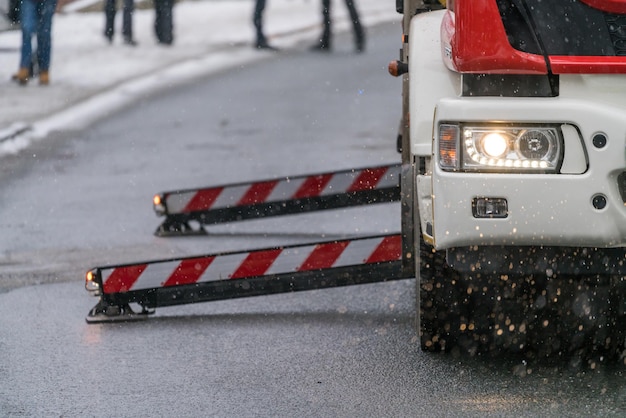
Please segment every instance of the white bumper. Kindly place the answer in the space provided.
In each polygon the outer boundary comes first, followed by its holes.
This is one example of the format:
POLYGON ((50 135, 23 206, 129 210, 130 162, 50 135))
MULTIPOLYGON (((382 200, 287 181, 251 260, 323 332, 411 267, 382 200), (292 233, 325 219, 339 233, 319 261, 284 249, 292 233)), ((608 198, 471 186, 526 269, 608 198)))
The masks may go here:
MULTIPOLYGON (((473 122, 562 123, 577 127, 565 137, 565 174, 535 174, 447 172, 440 169, 433 154, 432 175, 418 176, 417 185, 422 227, 426 239, 438 249, 466 246, 504 245, 509 246, 541 245, 552 246, 626 247, 626 206, 619 189, 618 176, 626 170, 626 79, 622 76, 561 76, 561 95, 556 98, 444 98, 437 105, 434 121, 435 132, 440 121, 473 122), (476 197, 505 198, 508 204, 508 217, 499 219, 477 218, 473 216, 472 203, 476 197), (609 140, 603 148, 595 147, 591 140, 596 133, 604 133, 609 140), (602 195, 606 200, 606 206, 601 209, 594 207, 593 200, 602 195)), ((437 150, 436 133, 432 149, 437 150)))

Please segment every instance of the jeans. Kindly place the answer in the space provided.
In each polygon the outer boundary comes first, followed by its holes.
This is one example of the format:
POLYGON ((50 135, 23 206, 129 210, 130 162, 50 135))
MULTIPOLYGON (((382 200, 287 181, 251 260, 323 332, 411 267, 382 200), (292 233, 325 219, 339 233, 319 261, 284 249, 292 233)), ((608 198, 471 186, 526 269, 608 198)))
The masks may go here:
POLYGON ((51 59, 51 41, 52 19, 56 8, 57 0, 22 0, 20 12, 22 35, 22 43, 20 65, 21 68, 30 68, 33 63, 32 58, 32 38, 36 33, 37 43, 37 63, 40 71, 48 71, 51 59))

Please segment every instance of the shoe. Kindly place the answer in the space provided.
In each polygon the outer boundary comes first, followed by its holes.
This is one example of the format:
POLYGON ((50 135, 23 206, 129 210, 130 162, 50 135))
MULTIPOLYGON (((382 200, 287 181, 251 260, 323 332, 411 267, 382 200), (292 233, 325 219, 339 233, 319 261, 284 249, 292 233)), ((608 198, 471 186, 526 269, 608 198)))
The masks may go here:
POLYGON ((40 71, 39 76, 39 84, 45 86, 49 85, 49 72, 47 71, 40 71))
POLYGON ((256 49, 265 50, 278 51, 278 48, 272 46, 265 42, 257 42, 255 46, 256 49))
POLYGON ((364 35, 361 35, 357 37, 355 41, 355 51, 358 53, 363 53, 365 50, 365 39, 364 35))
POLYGON ((20 68, 19 68, 18 72, 12 76, 12 80, 17 82, 17 83, 21 85, 25 85, 28 83, 30 76, 30 72, 29 68, 24 67, 20 68))
POLYGON ((261 33, 257 33, 257 35, 255 47, 257 49, 263 49, 268 50, 277 51, 278 49, 270 45, 267 41, 266 37, 261 33))
POLYGON ((323 42, 319 42, 319 43, 312 45, 309 49, 310 51, 321 52, 330 52, 331 48, 330 43, 323 42))
POLYGON ((113 35, 114 35, 112 30, 105 30, 104 35, 104 36, 109 44, 112 44, 113 42, 113 35))
POLYGON ((360 28, 354 30, 354 50, 358 53, 365 52, 365 33, 362 28, 358 27, 360 28))
POLYGON ((138 45, 136 41, 135 40, 131 38, 126 38, 125 36, 124 40, 124 44, 131 46, 136 46, 138 45))

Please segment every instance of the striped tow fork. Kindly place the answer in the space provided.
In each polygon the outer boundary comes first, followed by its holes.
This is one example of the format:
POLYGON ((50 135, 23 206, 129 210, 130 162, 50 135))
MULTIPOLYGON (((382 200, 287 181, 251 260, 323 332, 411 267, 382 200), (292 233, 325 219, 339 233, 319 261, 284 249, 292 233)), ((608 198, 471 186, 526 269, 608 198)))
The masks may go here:
MULTIPOLYGON (((100 297, 100 302, 88 313, 87 322, 105 322, 143 317, 158 307, 209 301, 404 279, 412 276, 402 266, 402 234, 391 234, 234 252, 228 252, 163 260, 157 260, 93 268, 87 273, 86 289, 100 297), (137 315, 130 307, 131 303, 139 304, 143 311, 137 315)), ((189 221, 196 221, 202 225, 273 216, 277 216, 399 200, 400 164, 375 167, 222 186, 162 193, 155 196, 154 207, 157 213, 167 218, 156 233, 163 236, 194 233, 189 226, 189 221)))

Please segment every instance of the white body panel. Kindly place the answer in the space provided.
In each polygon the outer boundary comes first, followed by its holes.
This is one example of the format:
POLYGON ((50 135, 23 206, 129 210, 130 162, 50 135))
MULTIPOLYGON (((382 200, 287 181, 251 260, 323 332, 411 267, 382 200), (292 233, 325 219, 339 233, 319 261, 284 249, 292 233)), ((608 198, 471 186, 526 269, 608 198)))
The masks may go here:
POLYGON ((439 249, 479 245, 525 246, 530 245, 611 247, 626 247, 626 207, 619 191, 617 176, 626 170, 626 75, 560 75, 560 97, 547 98, 460 97, 461 76, 449 70, 443 64, 439 38, 439 28, 443 12, 437 12, 415 17, 412 23, 410 61, 411 93, 411 152, 416 157, 430 155, 432 163, 425 175, 419 175, 416 184, 420 221, 425 240, 439 249), (477 173, 441 171, 434 152, 437 148, 436 128, 440 121, 477 122, 550 123, 566 124, 564 143, 565 155, 561 174, 477 173), (504 197, 508 203, 509 215, 502 219, 478 219, 473 216, 472 202, 475 197, 504 197), (608 138, 606 146, 597 149, 592 143, 592 137, 601 132, 608 138), (599 194, 605 195, 607 206, 600 210, 593 208, 592 199, 599 194))

